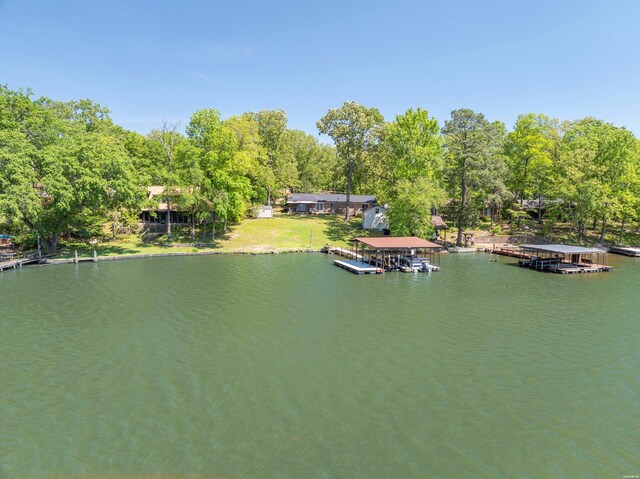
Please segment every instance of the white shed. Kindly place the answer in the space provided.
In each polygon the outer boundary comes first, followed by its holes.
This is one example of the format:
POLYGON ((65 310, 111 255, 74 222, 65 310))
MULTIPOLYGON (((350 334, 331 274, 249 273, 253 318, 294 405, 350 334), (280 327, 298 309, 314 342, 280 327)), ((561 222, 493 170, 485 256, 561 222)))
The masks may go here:
POLYGON ((363 216, 363 221, 362 225, 363 229, 367 229, 379 231, 382 231, 389 228, 388 220, 386 216, 387 208, 383 206, 373 206, 363 211, 362 218, 363 216))
POLYGON ((255 213, 256 218, 272 218, 273 216, 273 207, 271 206, 262 205, 257 207, 256 206, 255 213))

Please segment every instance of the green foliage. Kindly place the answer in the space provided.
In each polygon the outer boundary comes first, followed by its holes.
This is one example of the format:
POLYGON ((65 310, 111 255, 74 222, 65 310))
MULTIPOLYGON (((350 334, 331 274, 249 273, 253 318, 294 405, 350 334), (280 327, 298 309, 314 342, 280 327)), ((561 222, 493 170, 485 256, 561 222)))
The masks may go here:
POLYGON ((395 235, 414 235, 422 237, 430 236, 434 230, 431 221, 431 208, 440 206, 445 198, 443 179, 443 164, 439 126, 435 118, 430 117, 426 110, 419 109, 415 110, 409 109, 404 114, 396 117, 395 122, 386 125, 384 139, 384 176, 386 180, 383 189, 383 197, 388 199, 390 206, 387 216, 389 220, 391 232, 395 235))
POLYGON ((289 130, 287 133, 289 142, 291 146, 294 159, 297 166, 297 175, 299 180, 298 189, 302 192, 319 192, 325 190, 333 190, 337 189, 337 181, 336 172, 338 168, 338 159, 334 147, 322 144, 314 137, 298 130, 289 130))
MULTIPOLYGON (((353 184, 354 172, 358 166, 362 164, 365 155, 372 152, 378 144, 380 131, 383 125, 384 118, 377 109, 364 107, 355 102, 345 102, 342 107, 329 110, 327 114, 319 120, 316 124, 320 133, 328 135, 334 140, 338 156, 345 166, 347 174, 347 185, 346 192, 348 205, 353 184)), ((350 208, 347 206, 345 218, 348 222, 350 215, 350 208)))
POLYGON ((187 128, 188 143, 178 150, 179 168, 185 191, 184 198, 200 220, 206 223, 212 217, 222 221, 226 227, 227 221, 235 221, 244 216, 252 191, 250 179, 246 176, 250 167, 250 159, 245 152, 239 149, 239 142, 233 130, 221 121, 219 113, 214 109, 195 112, 187 128))
POLYGON ((244 217, 252 204, 270 202, 288 191, 317 192, 328 190, 375 194, 381 203, 390 203, 388 216, 393 234, 431 236, 431 207, 441 208, 454 221, 460 244, 464 230, 487 218, 494 233, 501 229, 493 224, 504 216, 516 230, 530 215, 521 207, 525 200, 536 200, 545 222, 543 228, 551 235, 568 222, 575 241, 583 242, 592 228, 591 237, 610 238, 615 234, 606 230, 616 221, 620 226, 614 237, 622 239, 629 228, 636 228, 640 217, 640 143, 630 131, 593 118, 561 123, 540 114, 521 115, 509 133, 501 122, 488 122, 483 115, 467 109, 454 110, 442 129, 425 109, 410 109, 387 124, 378 110, 350 102, 331 110, 317 122, 319 132, 333 138, 334 146, 322 144, 314 136, 287 128, 287 116, 283 110, 266 110, 233 116, 223 121, 217 109, 196 110, 182 135, 177 124, 165 123, 145 137, 113 124, 107 109, 87 99, 66 102, 34 97, 30 90, 12 90, 0 85, 0 227, 25 244, 35 244, 37 238, 54 251, 61 236, 81 240, 135 229, 140 208, 155 206, 147 199, 146 186, 163 185, 163 199, 171 210, 185 212, 192 219, 191 238, 199 225, 203 232, 223 229, 244 217))
POLYGON ((509 183, 514 194, 518 195, 520 200, 547 196, 551 186, 549 178, 552 174, 554 143, 558 139, 557 122, 551 120, 543 115, 528 114, 519 116, 513 131, 508 134, 505 140, 505 150, 509 171, 509 183))
POLYGON ((264 110, 252 115, 258 126, 258 134, 263 153, 259 158, 259 173, 258 178, 261 185, 267 192, 267 204, 271 204, 272 193, 279 190, 298 187, 299 182, 295 159, 290 138, 288 134, 286 113, 282 110, 264 110))
POLYGON ((434 198, 428 178, 420 177, 413 181, 406 179, 399 180, 396 184, 394 192, 387 215, 389 221, 391 233, 395 236, 416 236, 424 238, 431 236, 434 230, 431 221, 431 206, 442 198, 434 198))
POLYGON ((31 237, 40 236, 52 252, 56 250, 59 236, 66 234, 87 238, 99 233, 110 212, 134 207, 144 198, 142 176, 137 174, 127 150, 124 132, 112 124, 106 109, 87 100, 63 103, 43 98, 33 101, 30 92, 15 92, 0 86, 0 212, 12 225, 19 221, 31 237))
POLYGON ((507 192, 504 182, 506 167, 501 151, 506 130, 501 122, 488 122, 483 115, 468 109, 462 109, 451 112, 451 120, 446 122, 443 131, 445 138, 446 176, 447 190, 451 200, 449 208, 458 230, 456 243, 461 246, 463 230, 478 221, 480 211, 488 202, 490 195, 501 199, 507 192))

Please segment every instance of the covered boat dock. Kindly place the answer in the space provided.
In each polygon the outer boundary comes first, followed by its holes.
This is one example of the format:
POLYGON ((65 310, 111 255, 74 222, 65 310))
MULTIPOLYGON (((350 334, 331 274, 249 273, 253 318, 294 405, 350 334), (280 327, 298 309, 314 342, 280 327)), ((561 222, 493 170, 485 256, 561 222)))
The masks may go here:
POLYGON ((442 249, 441 245, 416 237, 359 237, 352 240, 355 248, 354 256, 363 263, 374 266, 385 271, 440 271, 440 253, 442 249))
POLYGON ((563 274, 578 273, 607 272, 612 269, 607 263, 607 251, 597 248, 587 248, 583 247, 559 244, 538 244, 534 245, 521 245, 520 248, 523 253, 519 261, 520 267, 526 267, 540 271, 563 274))

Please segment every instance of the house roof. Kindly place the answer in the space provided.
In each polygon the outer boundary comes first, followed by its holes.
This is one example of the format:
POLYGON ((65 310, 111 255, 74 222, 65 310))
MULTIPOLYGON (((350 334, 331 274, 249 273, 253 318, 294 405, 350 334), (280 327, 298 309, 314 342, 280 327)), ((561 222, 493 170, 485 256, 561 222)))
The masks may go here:
POLYGON ((598 248, 588 248, 576 246, 559 244, 548 244, 544 245, 540 244, 532 244, 530 245, 520 245, 520 248, 527 251, 542 251, 561 254, 583 254, 602 253, 606 253, 606 251, 598 248))
POLYGON ((437 215, 432 215, 431 217, 431 221, 436 230, 448 230, 449 228, 445 221, 443 220, 441 216, 437 215))
POLYGON ((373 237, 369 238, 361 237, 353 239, 356 241, 371 247, 378 249, 402 249, 425 248, 441 248, 441 245, 416 237, 373 237))
POLYGON ((381 209, 379 210, 384 210, 384 212, 388 211, 388 208, 382 205, 372 205, 364 210, 364 211, 368 211, 373 209, 376 208, 381 209))
POLYGON ((154 197, 162 194, 164 190, 164 187, 160 185, 153 185, 147 187, 148 194, 148 198, 150 198, 150 199, 154 197))
MULTIPOLYGON (((324 193, 317 194, 303 193, 290 193, 287 198, 287 203, 305 203, 328 202, 346 202, 346 195, 342 194, 324 193)), ((372 195, 350 195, 350 201, 356 203, 365 203, 376 202, 376 197, 372 195)))

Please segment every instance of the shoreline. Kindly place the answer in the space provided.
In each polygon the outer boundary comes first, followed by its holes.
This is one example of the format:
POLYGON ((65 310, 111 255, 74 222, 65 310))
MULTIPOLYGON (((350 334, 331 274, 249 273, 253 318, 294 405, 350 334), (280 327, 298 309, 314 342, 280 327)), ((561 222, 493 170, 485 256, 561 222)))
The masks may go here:
MULTIPOLYGON (((199 256, 222 255, 255 255, 278 254, 307 253, 323 253, 324 249, 295 248, 286 249, 276 249, 252 250, 226 251, 177 252, 129 254, 121 255, 97 256, 96 262, 151 258, 182 256, 199 256)), ((67 264, 76 264, 75 258, 53 258, 44 263, 35 266, 41 266, 67 264)), ((92 257, 79 257, 79 262, 85 263, 90 262, 94 262, 92 257)))

